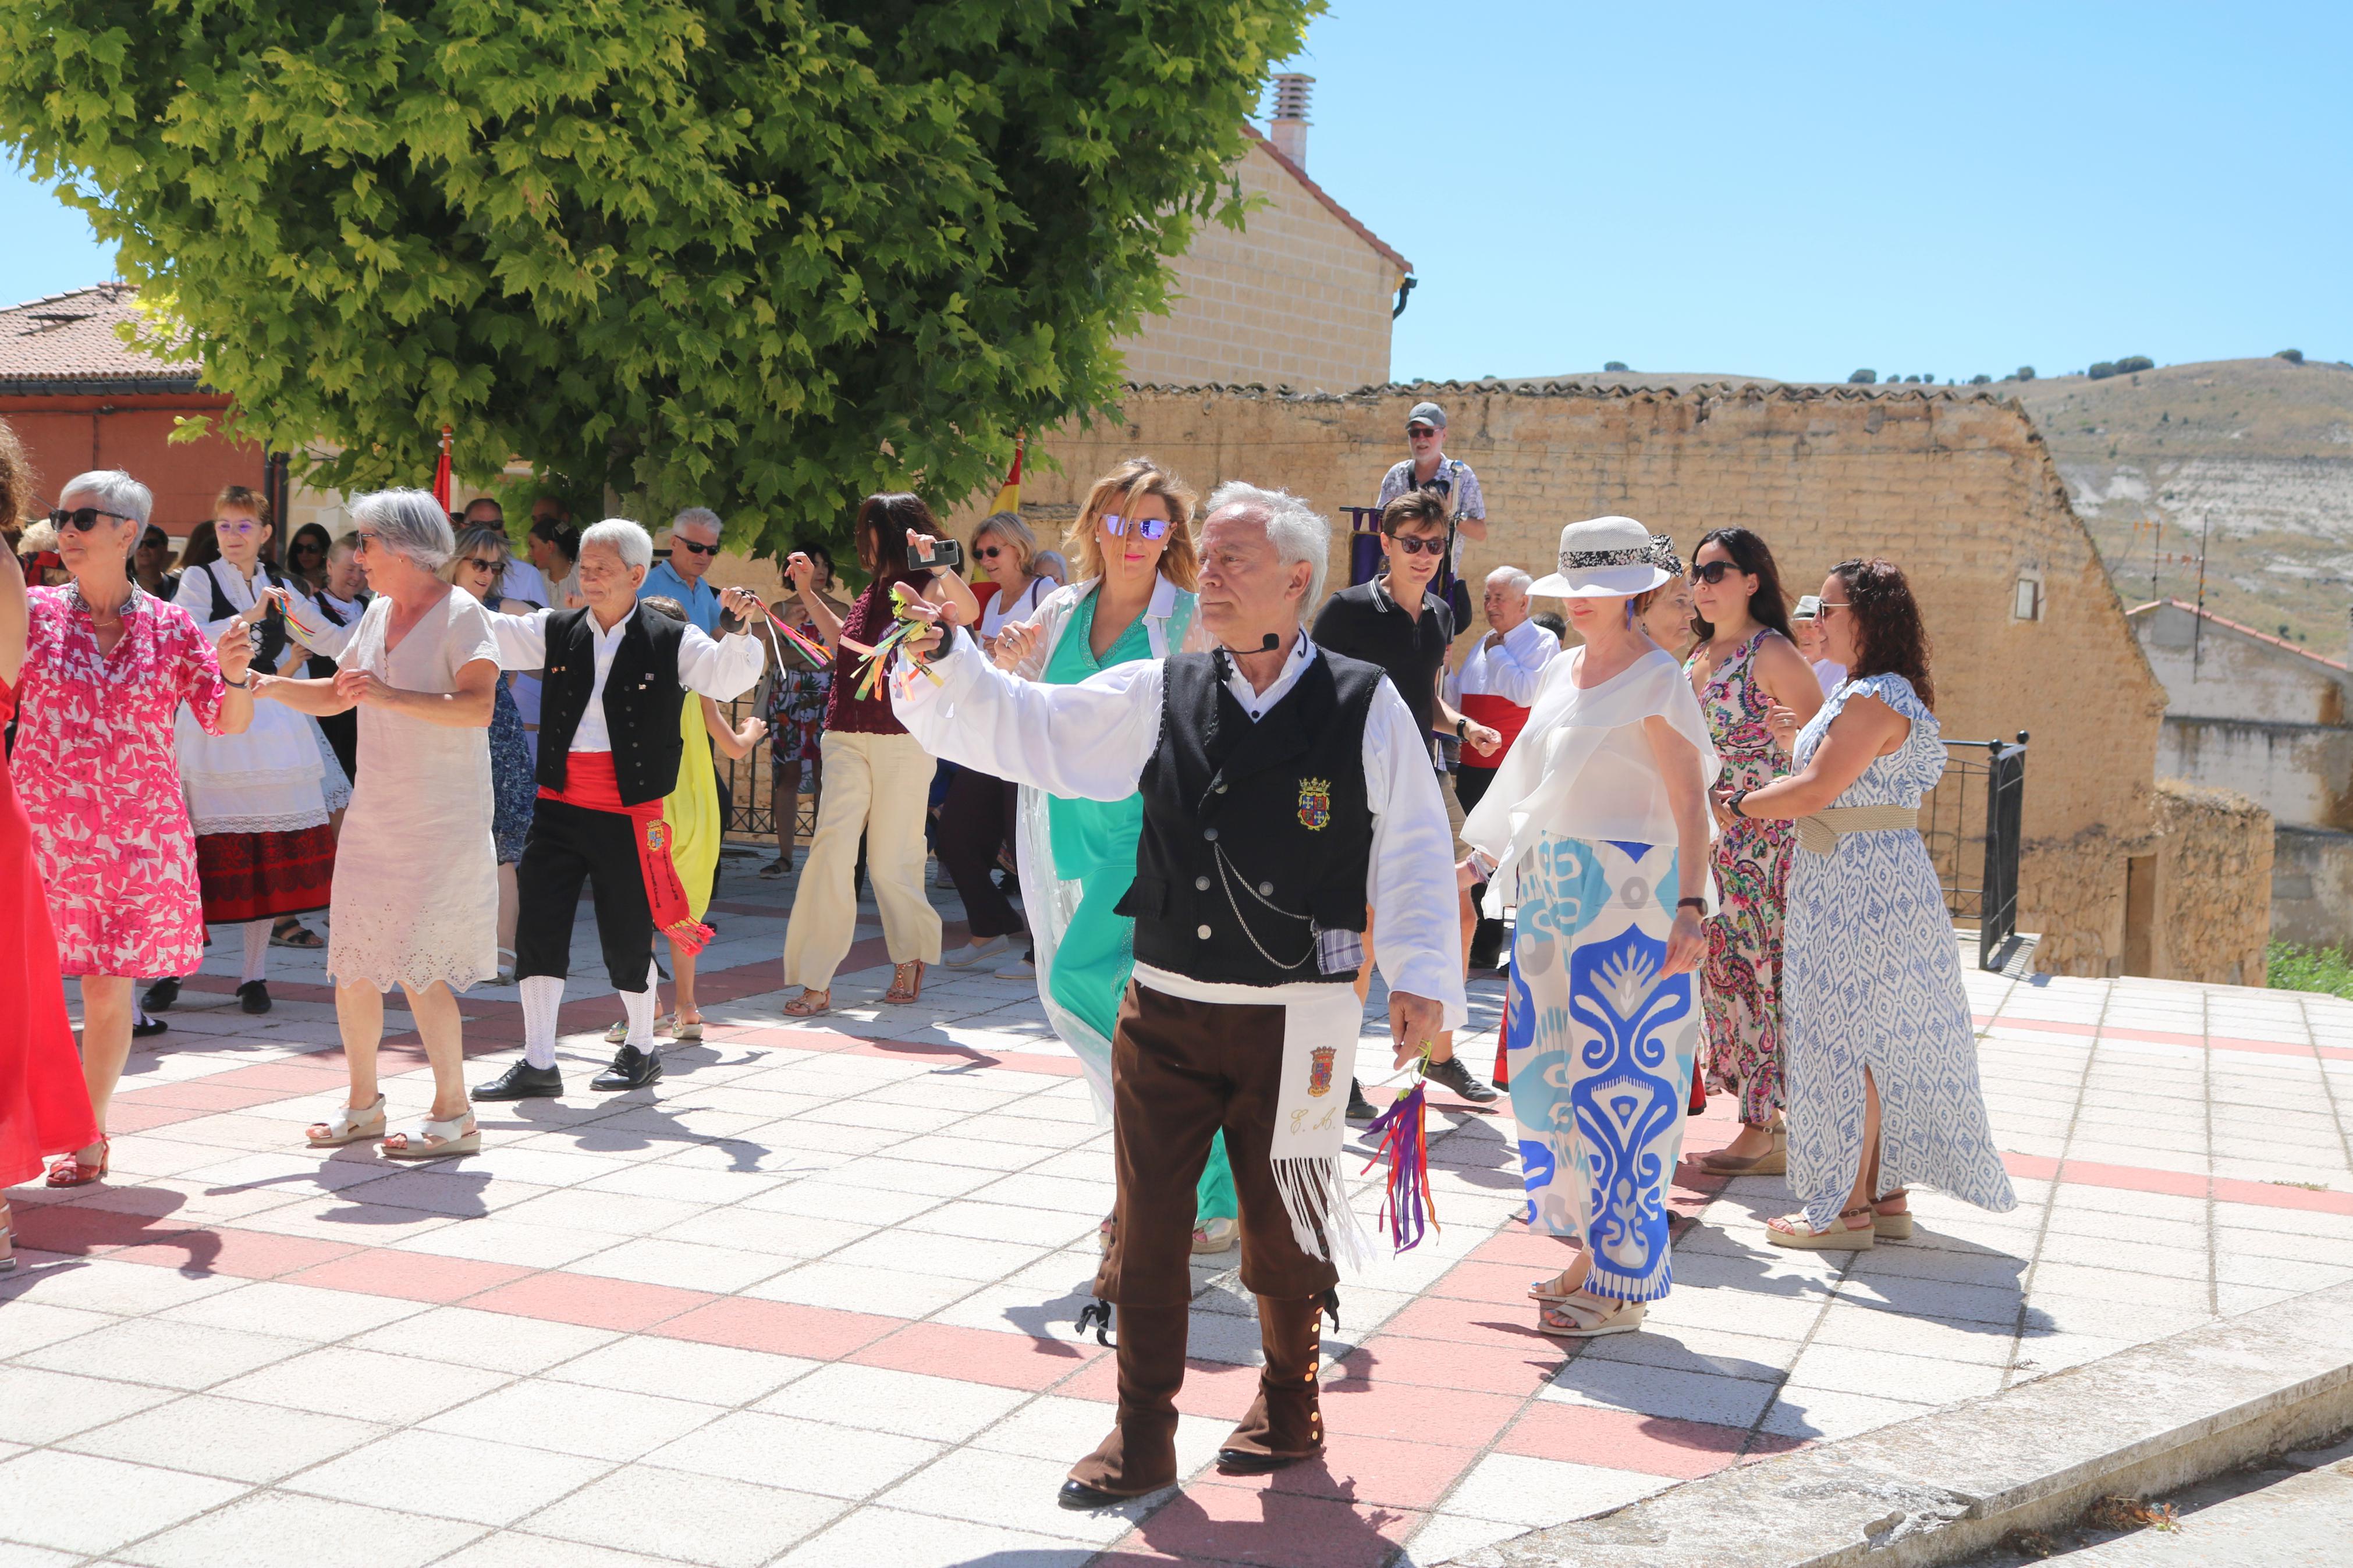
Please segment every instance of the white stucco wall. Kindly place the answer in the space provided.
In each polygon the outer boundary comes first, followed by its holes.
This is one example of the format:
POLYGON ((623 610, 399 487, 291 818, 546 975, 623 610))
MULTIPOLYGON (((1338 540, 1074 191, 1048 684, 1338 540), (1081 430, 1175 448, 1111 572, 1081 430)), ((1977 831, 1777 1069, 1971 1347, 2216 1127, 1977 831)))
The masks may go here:
MULTIPOLYGON (((2129 617, 2152 668, 2168 691, 2168 716, 2190 716, 2309 724, 2342 724, 2347 720, 2343 673, 2313 658, 2208 621, 2201 636, 2193 636, 2197 616, 2170 603, 2134 611, 2129 617)), ((2319 650, 2333 658, 2345 650, 2319 650)))

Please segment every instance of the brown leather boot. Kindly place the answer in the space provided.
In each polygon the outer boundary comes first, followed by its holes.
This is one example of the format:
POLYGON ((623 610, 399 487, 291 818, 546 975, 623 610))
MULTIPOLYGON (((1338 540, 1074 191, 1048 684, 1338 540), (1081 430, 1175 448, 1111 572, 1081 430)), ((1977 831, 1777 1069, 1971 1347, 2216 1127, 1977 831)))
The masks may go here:
POLYGON ((1218 1453, 1219 1466, 1231 1472, 1263 1473, 1319 1456, 1324 1448, 1318 1375, 1320 1354, 1320 1319, 1331 1292, 1323 1296, 1301 1299, 1257 1297, 1265 1363, 1260 1391, 1251 1407, 1218 1453))
POLYGON ((1100 1508, 1173 1485, 1177 1479, 1174 1439, 1179 1417, 1174 1401, 1184 1379, 1189 1307, 1182 1303, 1173 1307, 1119 1306, 1116 1316, 1117 1415, 1114 1429, 1093 1452, 1074 1466, 1057 1500, 1063 1507, 1077 1510, 1100 1508))

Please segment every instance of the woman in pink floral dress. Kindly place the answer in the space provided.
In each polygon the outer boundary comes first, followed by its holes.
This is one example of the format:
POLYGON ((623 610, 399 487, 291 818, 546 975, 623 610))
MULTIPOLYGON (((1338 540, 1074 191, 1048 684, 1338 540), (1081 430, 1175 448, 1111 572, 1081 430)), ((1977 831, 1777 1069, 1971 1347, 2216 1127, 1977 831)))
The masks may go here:
POLYGON ((252 721, 248 640, 240 622, 216 645, 202 637, 186 612, 137 589, 125 564, 153 506, 149 489, 121 471, 95 471, 69 481, 60 498, 60 548, 70 583, 31 591, 26 656, 18 686, 18 728, 12 764, 17 791, 30 821, 64 974, 79 977, 83 1009, 83 1072, 100 1137, 50 1168, 48 1185, 77 1187, 107 1173, 106 1110, 130 1050, 134 977, 192 973, 202 962, 204 932, 194 844, 174 752, 174 717, 184 700, 209 732, 238 733, 252 721))
POLYGON ((1788 612, 1772 554, 1760 535, 1733 526, 1706 532, 1694 552, 1690 578, 1702 640, 1686 666, 1724 768, 1715 795, 1718 830, 1712 851, 1719 910, 1705 921, 1708 947, 1701 971, 1707 1084, 1737 1098, 1742 1131, 1731 1145, 1700 1162, 1711 1173, 1774 1175, 1786 1170, 1786 1135, 1776 1125, 1783 1101, 1780 984, 1783 917, 1794 823, 1727 817, 1720 802, 1731 791, 1762 788, 1788 770, 1767 721, 1776 701, 1809 720, 1822 702, 1819 683, 1788 634, 1788 612))

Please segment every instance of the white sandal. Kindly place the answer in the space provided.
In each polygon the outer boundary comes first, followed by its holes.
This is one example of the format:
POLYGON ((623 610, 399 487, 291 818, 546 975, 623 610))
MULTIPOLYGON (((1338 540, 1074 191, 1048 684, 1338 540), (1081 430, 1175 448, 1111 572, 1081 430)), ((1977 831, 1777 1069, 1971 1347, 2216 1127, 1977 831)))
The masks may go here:
POLYGON ((1646 1314, 1645 1303, 1635 1301, 1615 1301, 1579 1290, 1540 1308, 1538 1331, 1553 1338, 1585 1339, 1639 1331, 1646 1314))
POLYGON ((479 1126, 470 1128, 470 1111, 447 1121, 421 1120, 413 1130, 405 1129, 395 1134, 407 1141, 398 1149, 385 1142, 379 1151, 384 1157, 394 1160, 418 1161, 438 1159, 479 1152, 481 1145, 479 1126))
POLYGON ((381 1092, 371 1106, 361 1108, 343 1106, 330 1121, 311 1124, 312 1129, 324 1128, 327 1134, 321 1136, 314 1131, 306 1131, 306 1142, 311 1148, 334 1148, 381 1138, 385 1132, 385 1098, 381 1092))

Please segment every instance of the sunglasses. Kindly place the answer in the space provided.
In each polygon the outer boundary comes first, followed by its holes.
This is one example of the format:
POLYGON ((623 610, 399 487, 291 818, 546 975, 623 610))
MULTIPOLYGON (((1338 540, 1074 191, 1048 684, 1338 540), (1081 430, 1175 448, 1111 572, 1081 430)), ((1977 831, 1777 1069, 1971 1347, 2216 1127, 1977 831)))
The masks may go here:
POLYGON ((251 520, 231 521, 216 520, 216 533, 231 533, 240 536, 249 535, 259 531, 261 526, 258 521, 251 520))
POLYGON ((685 550, 695 554, 715 556, 719 552, 721 547, 716 544, 703 544, 687 540, 673 538, 673 548, 685 550))
POLYGON ((116 521, 136 521, 129 516, 90 507, 84 507, 69 510, 62 509, 52 510, 47 520, 61 531, 69 528, 84 533, 94 530, 101 518, 116 521))
POLYGON ((322 547, 314 542, 305 542, 293 545, 291 552, 297 554, 318 554, 323 552, 322 547))
POLYGON ((1690 578, 1695 583, 1704 583, 1713 585, 1718 584, 1728 574, 1741 570, 1733 563, 1722 561, 1703 563, 1694 563, 1690 570, 1690 578))
POLYGON ((1440 555, 1448 542, 1443 536, 1408 536, 1392 534, 1389 541, 1406 554, 1426 553, 1433 557, 1440 555))
POLYGON ((1422 425, 1409 425, 1407 428, 1407 433, 1409 438, 1424 438, 1433 437, 1438 433, 1433 427, 1422 425))
POLYGON ((501 570, 504 563, 496 560, 469 557, 461 563, 467 567, 476 570, 494 573, 501 570))
POLYGON ((1820 603, 1816 618, 1818 622, 1829 618, 1831 612, 1851 607, 1849 602, 1831 601, 1824 600, 1820 603))
POLYGON ((975 551, 974 553, 976 558, 984 560, 994 560, 1007 552, 1002 547, 991 545, 975 551))
POLYGON ((1102 521, 1106 531, 1114 537, 1125 536, 1132 529, 1141 538, 1150 541, 1161 540, 1167 535, 1172 523, 1166 519, 1126 519, 1115 514, 1106 514, 1102 521))

